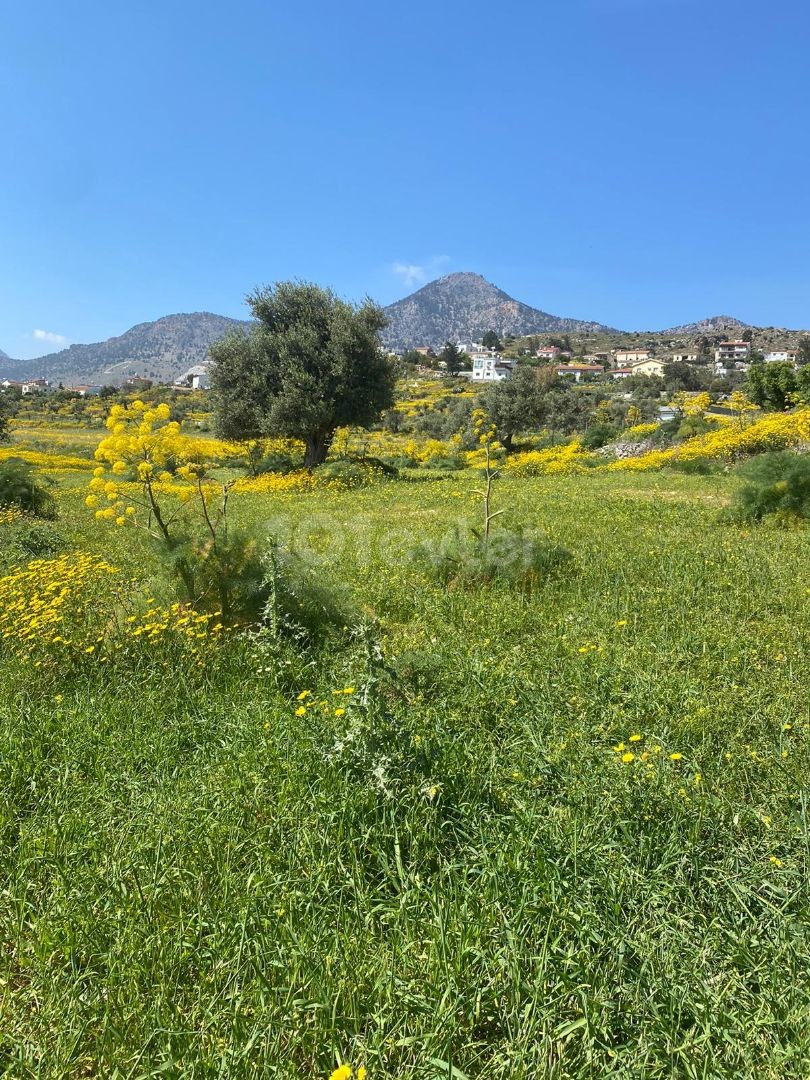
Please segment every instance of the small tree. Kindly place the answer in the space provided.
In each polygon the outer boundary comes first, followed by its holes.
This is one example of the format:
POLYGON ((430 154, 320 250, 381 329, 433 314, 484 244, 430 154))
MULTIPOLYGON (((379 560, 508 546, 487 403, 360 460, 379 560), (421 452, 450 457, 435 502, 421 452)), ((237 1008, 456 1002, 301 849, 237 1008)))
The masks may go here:
POLYGON ((381 309, 369 300, 357 307, 339 299, 333 292, 306 282, 281 282, 271 288, 256 289, 247 299, 257 324, 251 331, 232 334, 209 350, 214 363, 211 378, 217 428, 224 437, 241 440, 276 435, 300 438, 305 444, 305 467, 312 468, 324 462, 337 427, 349 425, 367 428, 393 403, 394 367, 381 348, 379 335, 387 320, 381 309))
POLYGON ((503 346, 496 332, 492 330, 487 330, 483 335, 482 340, 482 344, 485 348, 500 352, 503 346))
POLYGON ((0 391, 0 443, 6 443, 10 441, 10 421, 16 413, 19 402, 7 393, 0 391))
POLYGON ((756 404, 766 409, 783 410, 791 404, 797 389, 797 380, 793 365, 789 363, 778 362, 752 366, 747 373, 747 388, 750 399, 756 404))
POLYGON ((439 355, 439 360, 444 363, 446 371, 450 375, 455 375, 464 368, 467 357, 463 350, 453 343, 448 341, 439 355))
POLYGON ((546 407, 549 391, 558 384, 556 373, 552 368, 542 367, 518 366, 511 378, 499 382, 486 389, 482 398, 483 408, 498 430, 501 443, 507 452, 511 452, 513 437, 520 432, 532 430, 542 425, 546 417, 546 407))
POLYGON ((810 336, 804 335, 799 340, 797 349, 798 357, 798 361, 800 365, 810 364, 810 336))

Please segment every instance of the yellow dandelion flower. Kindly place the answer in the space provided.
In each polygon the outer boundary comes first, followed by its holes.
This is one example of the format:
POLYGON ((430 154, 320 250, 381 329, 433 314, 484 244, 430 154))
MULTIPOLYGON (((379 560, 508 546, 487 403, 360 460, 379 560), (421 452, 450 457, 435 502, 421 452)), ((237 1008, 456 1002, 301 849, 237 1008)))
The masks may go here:
POLYGON ((639 742, 643 739, 643 735, 639 734, 633 734, 628 738, 631 743, 639 742))
POLYGON ((295 711, 295 715, 300 717, 306 715, 307 709, 303 706, 299 706, 295 711))
POLYGON ((352 1069, 346 1064, 340 1066, 331 1073, 329 1080, 351 1080, 352 1074, 352 1069))
POLYGON ((622 762, 626 763, 630 763, 635 760, 635 754, 628 752, 624 753, 621 758, 622 762))
POLYGON ((679 761, 683 759, 683 755, 679 752, 674 752, 669 755, 669 759, 672 761, 679 761))
POLYGON ((346 710, 342 708, 338 708, 334 710, 334 714, 337 718, 338 717, 345 715, 346 710))

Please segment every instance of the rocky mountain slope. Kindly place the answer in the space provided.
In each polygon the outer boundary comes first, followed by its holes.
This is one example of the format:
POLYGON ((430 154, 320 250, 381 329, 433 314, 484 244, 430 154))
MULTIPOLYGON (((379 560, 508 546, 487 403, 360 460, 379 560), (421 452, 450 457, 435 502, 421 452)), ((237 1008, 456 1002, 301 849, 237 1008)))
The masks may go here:
POLYGON ((707 335, 709 336, 721 333, 745 331, 751 326, 731 316, 719 315, 696 322, 675 327, 662 331, 662 335, 681 336, 707 335))
POLYGON ((242 321, 205 312, 170 315, 155 321, 136 325, 121 335, 96 344, 76 344, 62 351, 27 361, 11 361, 0 357, 0 378, 44 377, 55 383, 119 384, 128 376, 141 375, 160 382, 170 382, 185 370, 205 359, 211 345, 236 328, 248 325, 242 321))
POLYGON ((608 331, 602 324, 555 316, 521 303, 476 273, 454 273, 431 282, 409 296, 386 307, 385 311, 390 321, 382 336, 387 347, 398 351, 421 346, 441 346, 448 340, 465 342, 478 341, 487 330, 493 330, 501 336, 511 334, 518 336, 545 332, 608 331))

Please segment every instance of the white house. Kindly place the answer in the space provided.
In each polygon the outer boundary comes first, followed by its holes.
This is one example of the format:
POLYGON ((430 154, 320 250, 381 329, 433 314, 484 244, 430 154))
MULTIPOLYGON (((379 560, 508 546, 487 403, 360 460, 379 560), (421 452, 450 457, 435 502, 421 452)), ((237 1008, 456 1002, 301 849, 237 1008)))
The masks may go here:
POLYGON ((742 341, 727 341, 719 344, 715 351, 715 360, 721 362, 744 362, 748 360, 750 356, 751 348, 750 342, 742 341))
POLYGON ((551 361, 555 360, 559 357, 561 350, 558 346, 548 346, 539 348, 536 350, 535 355, 537 358, 551 361))
POLYGON ((795 365, 798 358, 798 354, 796 350, 785 349, 773 351, 766 353, 764 358, 766 362, 789 362, 795 365))
POLYGON ((472 381, 499 381, 512 377, 515 361, 505 359, 500 355, 487 352, 485 353, 474 353, 471 358, 472 362, 472 381))
POLYGON ((693 364, 697 363, 699 358, 698 353, 694 352, 678 352, 680 353, 675 353, 669 358, 670 362, 680 362, 689 364, 693 364))
POLYGON ((584 364, 561 364, 556 367, 556 371, 558 375, 572 377, 579 383, 583 377, 603 375, 605 370, 601 364, 584 364))
POLYGON ((182 386, 187 386, 193 389, 210 389, 210 364, 207 362, 193 366, 175 380, 175 385, 182 386))

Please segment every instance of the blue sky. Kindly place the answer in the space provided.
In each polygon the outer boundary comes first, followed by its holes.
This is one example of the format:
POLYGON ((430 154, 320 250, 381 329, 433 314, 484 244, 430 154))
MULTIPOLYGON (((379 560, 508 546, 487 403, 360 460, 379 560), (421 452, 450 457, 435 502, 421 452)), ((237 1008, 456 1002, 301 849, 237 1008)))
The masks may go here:
POLYGON ((762 325, 810 326, 810 209, 807 66, 810 6, 797 0, 502 0, 496 5, 469 0, 279 4, 278 0, 142 0, 137 4, 90 0, 41 0, 35 5, 5 3, 0 12, 0 350, 22 358, 53 351, 62 341, 95 341, 171 312, 205 310, 242 316, 244 295, 253 285, 296 276, 331 285, 344 296, 389 302, 434 276, 457 270, 478 271, 518 298, 556 314, 595 319, 625 328, 658 328, 722 312, 762 325))

